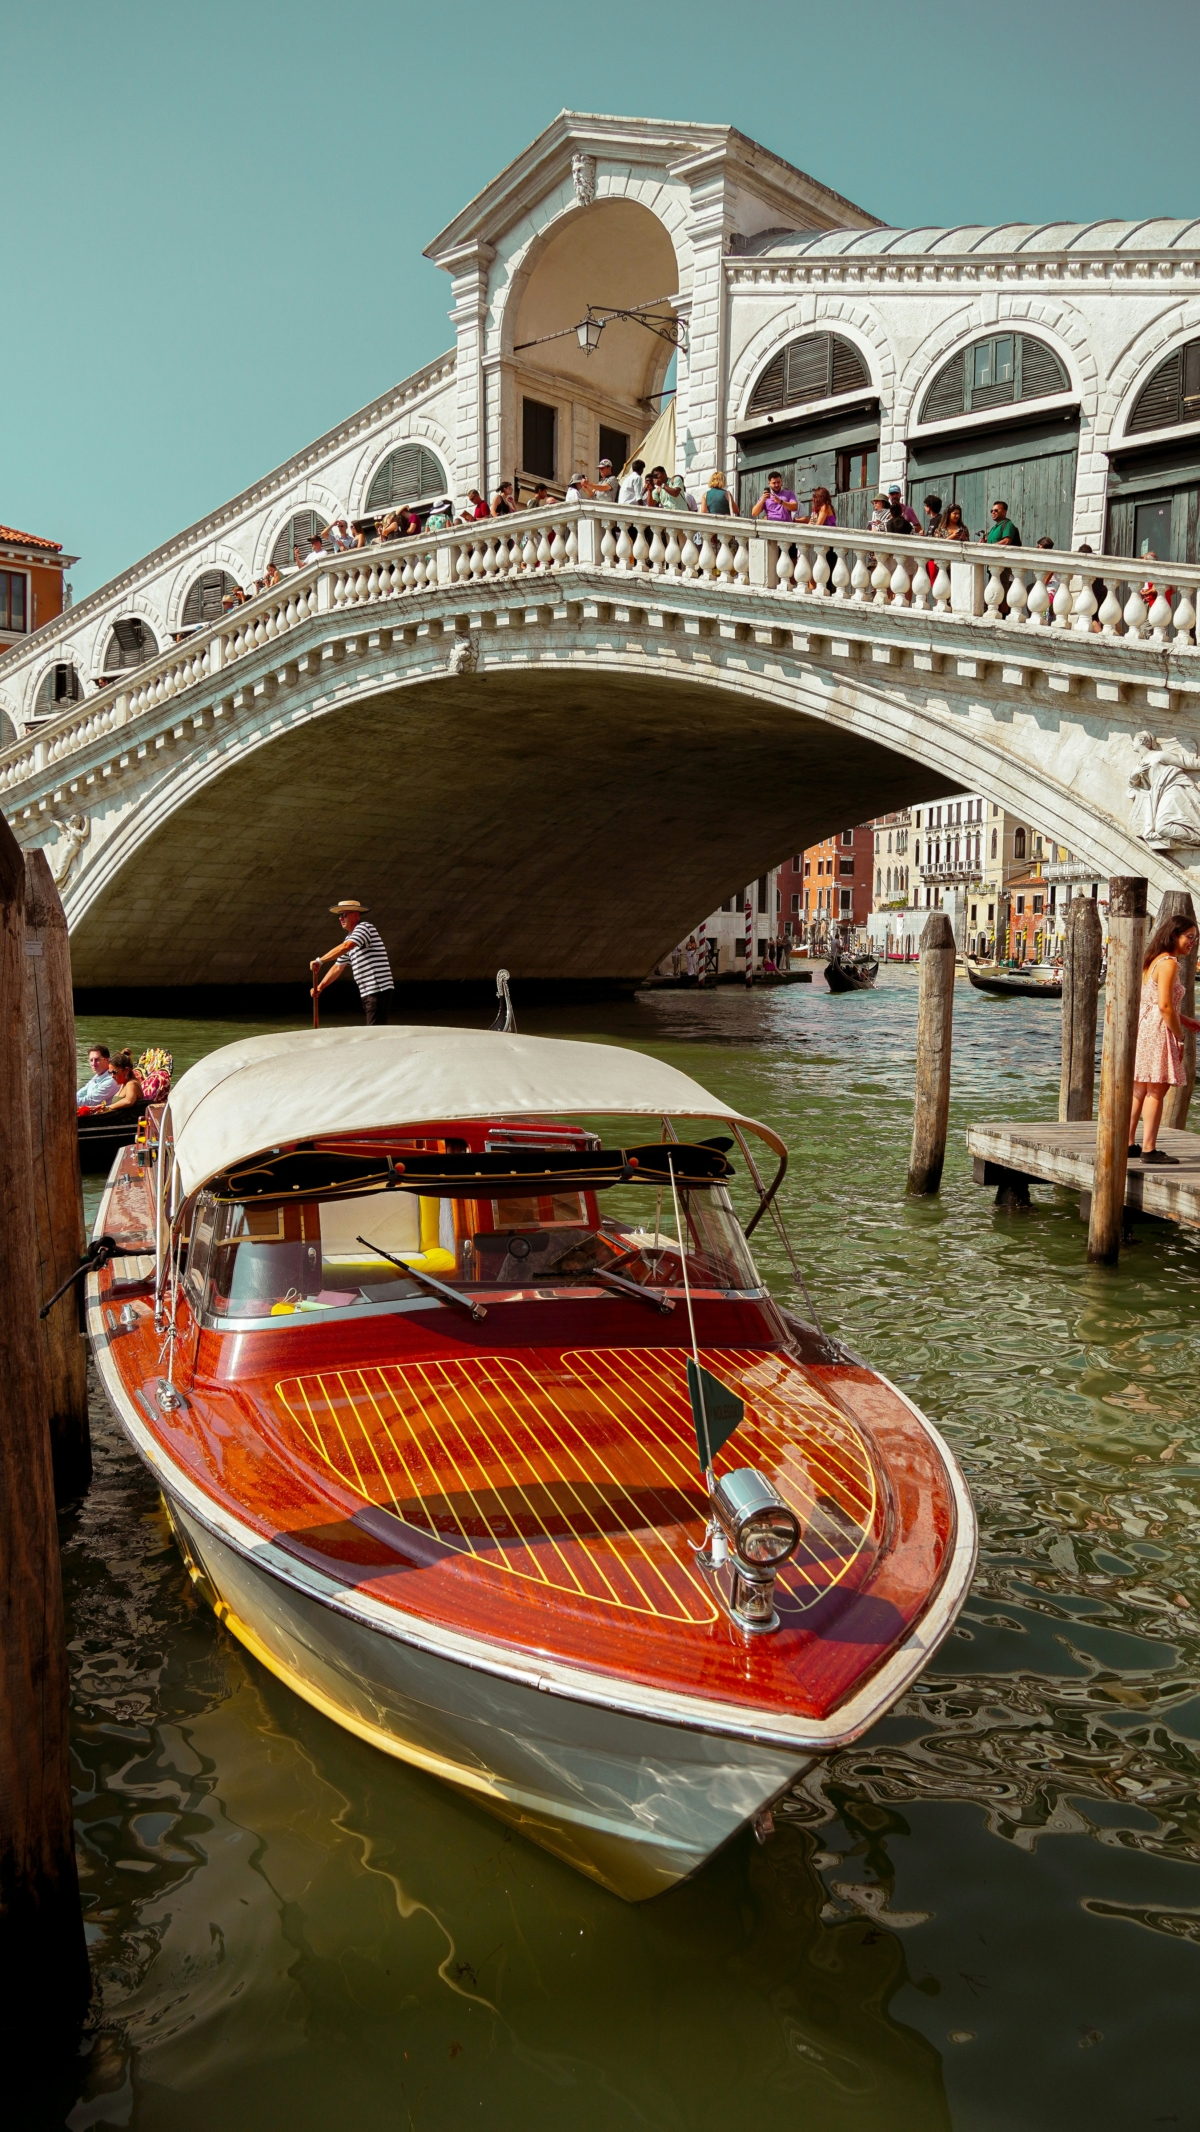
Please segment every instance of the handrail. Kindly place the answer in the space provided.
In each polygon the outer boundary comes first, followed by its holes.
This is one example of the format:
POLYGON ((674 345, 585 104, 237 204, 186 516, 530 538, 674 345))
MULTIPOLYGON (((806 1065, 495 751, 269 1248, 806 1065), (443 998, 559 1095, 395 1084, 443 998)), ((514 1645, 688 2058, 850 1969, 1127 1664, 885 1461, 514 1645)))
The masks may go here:
POLYGON ((925 536, 614 506, 589 501, 521 511, 312 561, 242 606, 130 671, 105 692, 36 727, 0 753, 0 792, 20 784, 193 689, 321 616, 387 605, 440 589, 496 600, 518 583, 525 594, 580 570, 601 572, 625 598, 697 588, 771 597, 793 613, 820 614, 839 630, 869 611, 986 632, 1002 657, 1019 638, 1031 649, 1098 647, 1105 657, 1135 647, 1196 658, 1200 566, 941 539, 925 536), (1155 571, 1153 598, 1143 599, 1141 585, 1148 567, 1155 571))

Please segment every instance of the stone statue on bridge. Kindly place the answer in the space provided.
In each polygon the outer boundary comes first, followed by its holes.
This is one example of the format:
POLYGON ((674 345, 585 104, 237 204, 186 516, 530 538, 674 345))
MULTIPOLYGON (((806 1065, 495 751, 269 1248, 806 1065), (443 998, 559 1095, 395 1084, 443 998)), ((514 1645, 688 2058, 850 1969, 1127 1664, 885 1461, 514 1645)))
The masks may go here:
POLYGON ((1143 840, 1157 850, 1169 850, 1179 846, 1200 847, 1200 788, 1195 780, 1200 773, 1200 751, 1175 737, 1161 742, 1153 733, 1141 732, 1133 739, 1141 760, 1128 781, 1134 793, 1134 825, 1143 840))

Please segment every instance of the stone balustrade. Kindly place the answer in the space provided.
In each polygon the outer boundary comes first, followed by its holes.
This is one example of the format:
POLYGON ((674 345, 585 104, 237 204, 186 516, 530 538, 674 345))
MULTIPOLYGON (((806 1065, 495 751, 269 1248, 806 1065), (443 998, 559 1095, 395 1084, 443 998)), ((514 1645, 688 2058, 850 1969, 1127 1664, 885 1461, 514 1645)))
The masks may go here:
POLYGON ((641 586, 709 588, 720 595, 767 595, 786 611, 837 632, 866 609, 875 621, 902 614, 930 622, 945 652, 989 643, 997 660, 1011 657, 1017 639, 1052 661, 1055 633, 1075 665, 1092 655, 1106 674, 1134 649, 1196 660, 1200 567, 932 539, 631 508, 624 511, 588 503, 548 507, 317 561, 219 622, 155 657, 97 696, 0 751, 0 793, 9 792, 201 686, 216 687, 227 669, 325 615, 402 605, 441 588, 502 604, 507 588, 527 600, 538 586, 585 573, 612 581, 613 597, 626 602, 641 586))

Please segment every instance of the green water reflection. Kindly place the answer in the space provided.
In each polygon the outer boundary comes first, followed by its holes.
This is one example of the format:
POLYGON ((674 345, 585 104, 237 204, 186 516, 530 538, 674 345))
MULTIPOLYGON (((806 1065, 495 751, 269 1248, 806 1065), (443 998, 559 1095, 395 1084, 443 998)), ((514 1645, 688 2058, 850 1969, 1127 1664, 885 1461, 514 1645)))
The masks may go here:
MULTIPOLYGON (((325 2127, 688 2132, 737 2124, 830 2132, 998 2132, 1194 2123, 1200 1838, 1198 1242, 1148 1225, 1116 1274, 1088 1271, 1075 1209, 1048 1189, 1026 1217, 999 1217, 971 1180, 960 1132, 969 1117, 1053 1114, 1058 1028, 1052 1007, 957 995, 954 1143, 938 1203, 904 1203, 916 979, 892 970, 874 994, 832 1000, 819 985, 764 997, 648 994, 627 1005, 524 1015, 523 1027, 646 1047, 784 1132, 796 1156, 785 1192, 789 1219, 825 1322, 894 1376, 943 1427, 964 1462, 984 1530, 979 1578, 959 1628, 917 1689, 886 1722, 792 1795, 767 1846, 740 1839, 689 1886, 638 1910, 621 1906, 443 1789, 339 1732, 257 1667, 192 1596, 143 1473, 110 1423, 99 1424, 98 1484, 65 1538, 75 1674, 79 1835, 100 2005, 77 2076, 43 2102, 36 2123, 238 2132, 325 2127)), ((166 1041, 181 1066, 240 1031, 231 1025, 86 1022, 80 1040, 166 1041)), ((782 1295, 786 1271, 765 1238, 760 1253, 782 1295)))

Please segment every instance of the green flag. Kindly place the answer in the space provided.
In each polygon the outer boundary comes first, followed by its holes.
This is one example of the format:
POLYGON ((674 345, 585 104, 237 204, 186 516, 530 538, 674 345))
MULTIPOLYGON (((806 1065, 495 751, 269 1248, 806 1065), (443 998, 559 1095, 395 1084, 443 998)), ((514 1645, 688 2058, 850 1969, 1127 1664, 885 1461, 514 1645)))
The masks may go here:
POLYGON ((744 1418, 744 1404, 731 1390, 693 1360, 687 1358, 687 1377, 701 1467, 705 1471, 744 1418))

